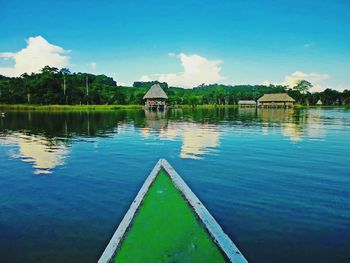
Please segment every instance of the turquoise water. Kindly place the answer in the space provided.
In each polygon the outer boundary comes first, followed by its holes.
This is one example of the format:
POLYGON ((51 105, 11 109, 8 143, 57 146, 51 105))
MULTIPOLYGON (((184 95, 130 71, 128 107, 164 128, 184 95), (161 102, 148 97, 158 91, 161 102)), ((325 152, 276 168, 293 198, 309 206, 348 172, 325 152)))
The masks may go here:
POLYGON ((119 111, 104 113, 72 113, 6 112, 5 117, 0 117, 0 262, 96 262, 146 177, 159 158, 166 158, 180 174, 240 249, 250 262, 350 262, 350 110, 339 109, 280 110, 222 109, 218 110, 179 110, 161 114, 138 111, 119 111))

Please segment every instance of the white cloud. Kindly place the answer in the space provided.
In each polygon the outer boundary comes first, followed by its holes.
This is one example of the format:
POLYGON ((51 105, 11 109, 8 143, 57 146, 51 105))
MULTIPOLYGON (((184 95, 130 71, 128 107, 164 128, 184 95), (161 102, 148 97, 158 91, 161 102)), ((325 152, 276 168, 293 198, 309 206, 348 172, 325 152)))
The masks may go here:
POLYGON ((299 80, 306 80, 310 82, 313 86, 312 90, 310 90, 314 92, 317 91, 322 91, 326 88, 325 85, 324 81, 330 78, 328 77, 331 77, 327 74, 314 73, 305 73, 301 71, 297 71, 291 74, 292 75, 285 76, 284 81, 282 84, 291 87, 291 88, 295 86, 299 80))
POLYGON ((337 85, 334 87, 329 87, 329 88, 338 90, 339 91, 350 90, 350 86, 342 85, 337 85))
MULTIPOLYGON (((328 79, 330 79, 330 75, 328 74, 324 74, 312 72, 313 73, 306 73, 301 71, 297 71, 293 73, 284 77, 284 81, 281 83, 276 82, 270 84, 277 85, 284 85, 290 87, 288 88, 293 88, 297 83, 300 80, 306 80, 310 82, 313 86, 310 91, 313 92, 319 92, 323 91, 328 88, 330 89, 334 89, 342 92, 346 89, 350 89, 350 86, 344 85, 337 85, 335 84, 333 85, 328 82, 328 79)), ((269 86, 270 82, 269 80, 265 80, 264 82, 263 80, 263 85, 269 86)))
MULTIPOLYGON (((225 78, 220 74, 222 61, 220 60, 210 60, 202 56, 195 54, 188 55, 181 53, 175 57, 180 60, 183 71, 176 73, 166 73, 147 75, 142 76, 141 79, 149 80, 152 79, 156 79, 161 82, 166 82, 172 86, 177 86, 189 88, 199 85, 203 83, 208 84, 216 83, 224 80, 225 78)), ((167 54, 171 57, 174 55, 171 53, 167 54)))
POLYGON ((267 80, 264 80, 262 84, 262 85, 266 86, 270 86, 271 84, 271 82, 267 80))
POLYGON ((70 51, 65 50, 61 47, 51 44, 45 39, 41 36, 37 36, 35 37, 31 37, 26 40, 28 46, 19 51, 14 53, 4 52, 6 53, 0 53, 0 58, 9 59, 14 59, 14 67, 0 67, 0 74, 7 76, 18 76, 25 73, 39 72, 44 66, 48 66, 60 68, 66 67, 70 65, 69 61, 71 57, 64 55, 70 51))
POLYGON ((139 81, 148 82, 153 80, 149 77, 150 76, 144 75, 143 76, 142 75, 140 79, 139 77, 139 81))
POLYGON ((95 70, 97 66, 97 63, 95 62, 91 62, 87 64, 92 70, 95 70))

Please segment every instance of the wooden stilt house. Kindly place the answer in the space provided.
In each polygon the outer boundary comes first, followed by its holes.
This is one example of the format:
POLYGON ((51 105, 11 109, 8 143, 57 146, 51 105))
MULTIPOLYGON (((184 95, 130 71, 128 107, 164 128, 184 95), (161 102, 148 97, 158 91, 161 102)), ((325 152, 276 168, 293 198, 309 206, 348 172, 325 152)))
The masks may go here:
POLYGON ((164 91, 158 84, 154 84, 148 91, 144 96, 143 98, 145 101, 145 109, 152 110, 164 110, 166 107, 166 101, 168 98, 168 97, 164 91))
POLYGON ((260 98, 258 100, 258 107, 263 108, 291 108, 294 106, 295 100, 287 94, 285 93, 277 93, 275 94, 265 94, 260 98))

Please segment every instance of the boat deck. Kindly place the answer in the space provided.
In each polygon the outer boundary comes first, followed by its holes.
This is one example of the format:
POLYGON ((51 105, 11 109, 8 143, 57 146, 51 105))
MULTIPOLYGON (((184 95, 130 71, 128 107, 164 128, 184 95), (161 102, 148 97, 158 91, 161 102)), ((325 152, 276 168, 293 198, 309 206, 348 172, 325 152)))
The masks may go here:
POLYGON ((200 263, 205 262, 217 263, 228 262, 247 263, 245 258, 231 240, 223 231, 204 206, 166 160, 161 159, 146 180, 101 257, 98 263, 117 262, 129 263, 134 262, 161 262, 165 263, 182 262, 200 263))
POLYGON ((196 262, 200 263, 205 262, 226 262, 222 254, 213 242, 203 226, 198 221, 193 212, 163 170, 161 170, 154 183, 145 197, 142 207, 136 216, 132 225, 115 258, 115 262, 196 262))

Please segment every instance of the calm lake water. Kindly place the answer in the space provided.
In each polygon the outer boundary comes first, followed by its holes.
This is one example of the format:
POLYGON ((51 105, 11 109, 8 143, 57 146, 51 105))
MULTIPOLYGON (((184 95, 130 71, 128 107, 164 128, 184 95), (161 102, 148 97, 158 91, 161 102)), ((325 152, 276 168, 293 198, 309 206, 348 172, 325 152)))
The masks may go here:
POLYGON ((143 111, 120 111, 100 113, 72 113, 6 112, 5 117, 0 117, 0 262, 96 262, 145 179, 159 158, 166 158, 175 168, 202 201, 250 262, 328 262, 350 262, 350 110, 339 109, 280 110, 220 109, 214 110, 178 110, 160 114, 147 114, 143 111))

